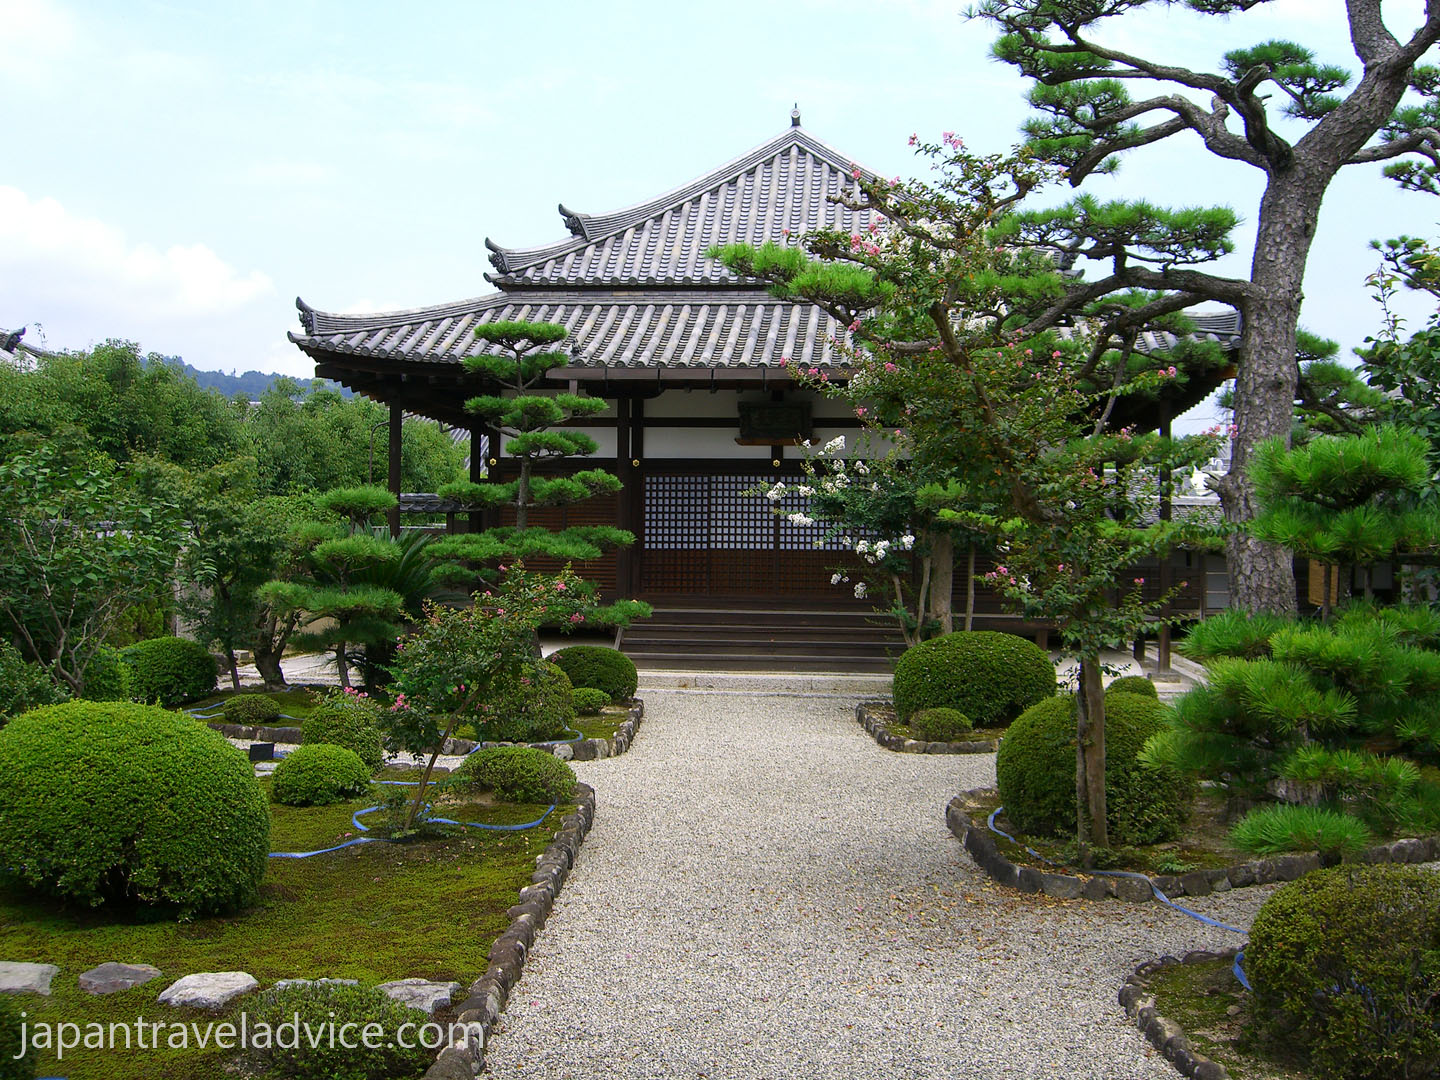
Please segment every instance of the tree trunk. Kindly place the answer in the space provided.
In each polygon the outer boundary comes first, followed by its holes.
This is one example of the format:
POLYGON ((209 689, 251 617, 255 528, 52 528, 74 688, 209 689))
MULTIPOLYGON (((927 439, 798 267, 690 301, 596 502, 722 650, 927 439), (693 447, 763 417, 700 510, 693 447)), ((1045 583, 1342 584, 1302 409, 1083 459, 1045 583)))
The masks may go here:
POLYGON ((346 642, 339 642, 335 647, 335 655, 340 686, 347 689, 351 687, 351 683, 349 675, 349 668, 346 658, 346 642))
POLYGON ((1080 661, 1077 730, 1077 832, 1082 844, 1082 860, 1088 870, 1091 860, 1085 841, 1087 837, 1096 847, 1109 847, 1105 783, 1106 762, 1104 696, 1099 656, 1081 656, 1080 661))
POLYGON ((964 628, 967 632, 972 630, 975 607, 976 586, 975 581, 976 557, 976 550, 973 542, 967 546, 966 598, 964 628))
POLYGON ((953 630, 953 608, 954 544, 952 536, 949 532, 938 530, 931 533, 930 539, 931 555, 933 566, 929 589, 929 617, 939 623, 939 634, 950 634, 953 630))
POLYGON ((530 501, 530 483, 532 463, 528 456, 521 456, 516 499, 516 516, 515 529, 520 532, 528 527, 528 512, 530 501))
POLYGON ((225 652, 225 656, 232 684, 232 688, 235 692, 239 692, 241 688, 237 662, 235 653, 232 647, 226 645, 225 652))

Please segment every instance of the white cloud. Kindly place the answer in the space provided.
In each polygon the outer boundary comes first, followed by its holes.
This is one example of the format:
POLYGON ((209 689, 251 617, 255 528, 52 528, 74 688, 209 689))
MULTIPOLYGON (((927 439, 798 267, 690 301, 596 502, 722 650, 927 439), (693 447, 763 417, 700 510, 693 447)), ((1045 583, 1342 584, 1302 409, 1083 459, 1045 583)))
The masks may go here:
POLYGON ((0 66, 0 78, 7 77, 33 85, 37 80, 46 81, 64 69, 55 66, 55 61, 69 52, 76 42, 76 26, 73 17, 59 5, 48 0, 0 0, 0 40, 7 43, 4 62, 0 66))
POLYGON ((143 242, 132 243, 121 230, 100 221, 74 215, 53 198, 32 199, 17 188, 0 186, 0 293, 26 294, 32 303, 50 300, 102 310, 160 318, 195 319, 234 311, 275 292, 271 279, 258 269, 242 273, 201 242, 164 248, 143 242))

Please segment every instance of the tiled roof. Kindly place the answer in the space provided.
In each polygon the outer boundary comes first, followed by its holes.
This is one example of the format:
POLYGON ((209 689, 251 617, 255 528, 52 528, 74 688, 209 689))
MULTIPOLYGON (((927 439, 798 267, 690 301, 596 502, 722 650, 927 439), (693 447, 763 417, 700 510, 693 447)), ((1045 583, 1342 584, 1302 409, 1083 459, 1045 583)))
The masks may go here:
MULTIPOLYGON (((486 276, 500 287, 547 286, 617 287, 660 284, 709 286, 744 283, 704 254, 711 245, 741 242, 758 245, 826 227, 862 233, 872 220, 869 212, 857 213, 830 201, 831 196, 856 187, 853 162, 796 125, 778 137, 690 183, 644 203, 605 215, 580 214, 561 205, 560 212, 573 237, 555 244, 527 249, 502 247, 486 239, 497 274, 486 276)), ((862 177, 874 179, 874 173, 860 169, 862 177)))
POLYGON ((478 325, 502 321, 542 321, 562 324, 571 332, 566 344, 577 367, 714 368, 774 365, 783 356, 798 364, 831 365, 838 359, 832 336, 847 336, 842 327, 812 305, 779 300, 760 290, 750 290, 651 292, 601 297, 583 293, 533 292, 494 295, 450 305, 373 315, 339 315, 312 310, 297 300, 308 333, 290 339, 308 350, 427 363, 459 363, 463 357, 485 351, 473 332, 478 325))

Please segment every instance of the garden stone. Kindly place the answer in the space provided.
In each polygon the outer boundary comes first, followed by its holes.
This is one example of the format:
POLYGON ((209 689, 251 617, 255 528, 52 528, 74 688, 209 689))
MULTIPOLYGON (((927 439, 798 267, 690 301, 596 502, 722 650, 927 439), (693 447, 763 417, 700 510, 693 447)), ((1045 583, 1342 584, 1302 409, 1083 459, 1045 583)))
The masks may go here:
POLYGON ((1154 887, 1171 899, 1184 894, 1185 888, 1182 879, 1174 875, 1156 875, 1153 879, 1154 887))
POLYGON ((574 757, 574 746, 568 743, 554 745, 551 752, 558 759, 564 761, 571 761, 574 757))
POLYGON ((578 761, 586 761, 595 760, 597 756, 594 741, 587 739, 573 745, 573 760, 578 761))
POLYGON ((1018 867, 1017 881, 1016 886, 1020 891, 1030 894, 1039 893, 1042 883, 1042 876, 1040 872, 1030 867, 1018 867))
POLYGON ((1408 838, 1394 841, 1390 846, 1392 854, 1392 858, 1395 863, 1417 863, 1427 861, 1430 854, 1426 843, 1418 839, 1408 838))
POLYGON ((380 984, 377 988, 393 999, 411 1008, 420 1010, 432 1016, 437 1009, 450 1004, 455 993, 460 990, 461 984, 457 982, 437 982, 420 978, 409 978, 380 984))
POLYGON ((212 1010, 220 1009, 236 998, 257 988, 260 983, 252 976, 246 972, 230 971, 224 972, 198 973, 182 977, 168 987, 159 995, 158 1002, 176 1007, 188 1007, 212 1010))
POLYGON ((1077 899, 1081 896, 1082 884, 1078 878, 1069 875, 1045 873, 1041 875, 1041 890, 1045 895, 1059 899, 1077 899))
POLYGON ((1210 879, 1203 871, 1195 871, 1179 876, 1186 895, 1199 897, 1208 895, 1213 891, 1210 879))
POLYGON ((1208 1059, 1197 1062, 1191 1074, 1193 1080, 1230 1080, 1228 1072, 1223 1065, 1208 1059))
POLYGON ((60 971, 56 965, 21 962, 0 962, 0 993, 16 994, 31 993, 49 996, 51 992, 51 980, 60 971))
POLYGON ((103 995, 131 989, 159 977, 163 972, 151 965, 136 965, 114 962, 106 962, 81 974, 79 978, 79 987, 92 995, 103 995))
POLYGON ((1134 903, 1149 902, 1153 897, 1153 891, 1149 883, 1135 878, 1121 877, 1114 879, 1115 895, 1121 900, 1134 903))
POLYGON ((1279 856, 1273 860, 1277 879, 1283 881, 1292 881, 1297 880, 1312 871, 1320 869, 1321 864, 1318 852, 1312 854, 1279 856))
POLYGON ((1256 884, 1256 872, 1254 864, 1247 862, 1230 867, 1226 874, 1232 887, 1237 888, 1250 886, 1256 884))
POLYGON ((1082 890, 1081 894, 1085 899, 1095 901, 1106 899, 1116 895, 1115 880, 1108 877, 1094 876, 1087 881, 1082 890))

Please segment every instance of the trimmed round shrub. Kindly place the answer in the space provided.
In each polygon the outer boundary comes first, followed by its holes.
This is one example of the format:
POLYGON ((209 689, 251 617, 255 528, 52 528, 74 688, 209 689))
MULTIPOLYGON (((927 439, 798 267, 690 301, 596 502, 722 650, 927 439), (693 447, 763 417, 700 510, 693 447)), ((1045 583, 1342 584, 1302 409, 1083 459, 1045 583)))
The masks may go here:
POLYGON ((541 661, 525 665, 515 677, 497 683, 477 711, 476 726, 485 741, 533 742, 566 738, 575 715, 572 684, 565 672, 555 664, 541 661))
POLYGON ((1158 700, 1158 691, 1154 683, 1145 677, 1132 675, 1117 678, 1104 688, 1106 696, 1117 693, 1129 693, 1140 694, 1158 700))
POLYGON ((284 1032, 284 1046, 272 1039, 272 1045, 256 1053, 267 1068, 266 1075, 296 1080, 402 1080, 421 1076, 434 1061, 435 1049, 419 1046, 418 1028, 428 1020, 424 1013, 402 1004, 376 988, 330 982, 301 982, 282 988, 272 988, 238 1006, 247 1014, 249 1030, 256 1031, 264 1024, 270 1032, 284 1032), (371 1041, 376 1047, 370 1050, 360 1035, 368 1024, 377 1024, 384 1035, 371 1041), (311 1040, 304 1037, 307 1023, 312 1032, 337 1032, 333 1043, 328 1037, 311 1040), (403 1041, 412 1045, 410 1049, 401 1048, 398 1028, 409 1025, 403 1041), (349 1024, 345 1037, 355 1048, 345 1048, 340 1039, 341 1026, 349 1024), (297 1023, 301 1038, 292 1040, 290 1025, 297 1023))
POLYGON ((328 693, 301 725, 302 740, 305 745, 326 744, 341 746, 353 751, 372 771, 382 763, 385 757, 381 727, 382 710, 376 702, 361 693, 337 691, 328 693))
POLYGON ((100 646, 86 667, 83 678, 83 688, 79 696, 82 700, 97 701, 126 701, 130 699, 131 671, 128 665, 122 662, 120 651, 110 646, 100 646))
POLYGON ((281 715, 280 705, 272 698, 263 694, 247 693, 227 698, 222 705, 222 715, 225 722, 240 725, 258 725, 265 724, 281 715))
MULTIPOLYGON (((1028 709, 1012 724, 998 750, 996 761, 997 784, 1007 817, 1023 831, 1036 835, 1074 835, 1077 812, 1076 775, 1076 698, 1068 695, 1042 701, 1028 709)), ((1191 784, 1173 769, 1151 769, 1136 759, 1148 738, 1164 727, 1164 705, 1142 695, 1120 693, 1107 698, 1105 723, 1107 824, 1111 845, 1145 845, 1176 837, 1184 820, 1192 792, 1191 784)))
POLYGON ((638 682, 638 673, 634 662, 618 650, 600 646, 575 645, 554 652, 547 659, 558 666, 566 673, 574 687, 599 689, 606 693, 613 704, 628 701, 634 697, 638 682))
POLYGON ((1271 1036, 1299 1045, 1310 1055, 1312 1075, 1322 1079, 1386 1080, 1440 1075, 1440 1024, 1437 1020, 1437 996, 1440 992, 1440 874, 1413 865, 1341 865, 1313 872, 1280 887, 1255 915, 1244 965, 1254 988, 1257 1017, 1271 1036))
POLYGON ((950 741, 958 739, 972 730, 972 724, 965 714, 953 708, 935 707, 920 710, 911 717, 910 725, 917 738, 932 741, 950 741))
POLYGON ((33 710, 13 719, 0 732, 0 860, 18 880, 40 892, 91 906, 128 901, 174 910, 181 919, 244 906, 254 900, 268 860, 270 820, 266 801, 246 754, 188 716, 150 705, 77 701, 33 710))
POLYGON ((918 710, 937 707, 954 708, 969 717, 975 727, 989 728, 1007 725, 1029 706, 1056 694, 1055 667, 1046 653, 1030 641, 1012 634, 987 631, 958 631, 908 648, 896 663, 892 692, 899 719, 907 723, 918 710))
POLYGON ((481 749, 470 754, 450 778, 451 784, 476 791, 489 792, 500 802, 539 804, 568 802, 574 795, 576 776, 570 765, 550 754, 532 747, 514 746, 481 749))
POLYGON ((601 690, 589 687, 580 687, 573 690, 573 701, 576 713, 582 715, 597 715, 611 700, 608 694, 601 690))
POLYGON ((292 806, 326 805, 361 794, 369 788, 373 770, 353 751, 340 745, 307 743, 298 747, 280 760, 274 772, 271 793, 275 802, 292 806))
POLYGON ((121 650, 120 656, 130 673, 129 696, 135 700, 174 707, 214 692, 217 680, 217 666, 214 658, 205 647, 196 642, 176 637, 160 637, 142 641, 121 650))
POLYGON ((22 1037, 22 1019, 19 1008, 14 1004, 10 995, 0 994, 0 1080, 32 1080, 35 1076, 35 1061, 32 1049, 22 1037), (24 1057, 19 1057, 22 1047, 26 1050, 24 1057))
POLYGON ((68 696, 40 665, 27 661, 19 651, 7 641, 0 639, 0 727, 12 716, 39 706, 63 702, 68 696))

